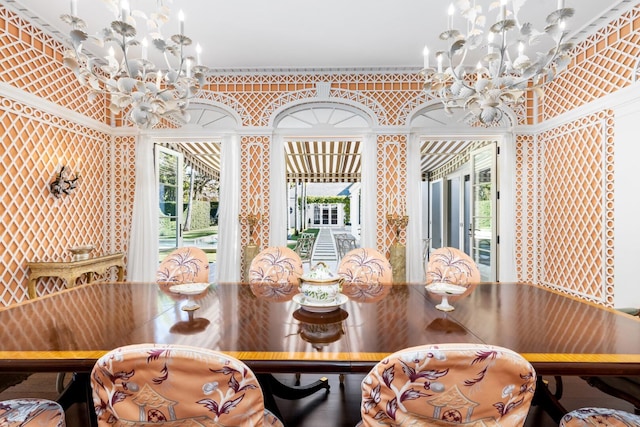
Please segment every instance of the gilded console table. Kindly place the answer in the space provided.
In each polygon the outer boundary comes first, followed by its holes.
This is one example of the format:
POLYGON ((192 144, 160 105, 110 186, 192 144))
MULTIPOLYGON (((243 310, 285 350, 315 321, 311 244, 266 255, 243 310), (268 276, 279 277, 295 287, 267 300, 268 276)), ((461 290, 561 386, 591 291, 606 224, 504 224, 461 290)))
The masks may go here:
POLYGON ((118 281, 124 281, 124 253, 116 253, 82 260, 62 262, 28 262, 29 271, 28 294, 31 299, 36 297, 36 283, 38 278, 43 277, 58 277, 64 280, 67 288, 74 287, 78 278, 84 274, 87 274, 87 282, 93 282, 93 273, 103 274, 110 268, 115 266, 118 270, 118 281))

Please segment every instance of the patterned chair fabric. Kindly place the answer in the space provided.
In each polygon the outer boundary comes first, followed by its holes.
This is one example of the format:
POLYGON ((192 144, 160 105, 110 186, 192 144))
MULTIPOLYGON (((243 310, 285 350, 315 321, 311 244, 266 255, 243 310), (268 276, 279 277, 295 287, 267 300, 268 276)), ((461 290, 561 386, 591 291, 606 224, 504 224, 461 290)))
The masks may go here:
POLYGON ((627 412, 618 410, 603 408, 591 408, 583 408, 572 411, 566 414, 561 420, 560 427, 587 427, 591 426, 598 427, 606 426, 613 427, 640 427, 640 416, 631 414, 627 412))
POLYGON ((394 426, 523 426, 535 391, 536 375, 532 366, 520 355, 508 349, 488 345, 454 344, 426 345, 404 349, 389 356, 377 364, 363 380, 361 412, 363 426, 389 425, 394 426))
POLYGON ((205 283, 209 282, 209 263, 206 253, 200 249, 195 247, 183 247, 175 250, 166 257, 161 263, 157 272, 157 282, 177 284, 182 283, 205 283))
POLYGON ((346 253, 340 261, 338 268, 337 274, 343 278, 343 285, 352 283, 361 284, 391 284, 393 279, 391 265, 384 255, 372 248, 356 248, 346 253))
POLYGON ((217 426, 282 426, 282 422, 265 408, 262 390, 253 372, 241 361, 222 353, 201 348, 178 345, 142 344, 122 347, 111 351, 97 361, 91 373, 91 384, 93 391, 93 399, 99 426, 217 426))
POLYGON ((297 286, 303 273, 302 261, 299 255, 291 249, 284 247, 270 247, 260 252, 251 262, 249 273, 249 283, 281 284, 284 285, 288 283, 294 286, 297 286))
POLYGON ((480 282, 480 273, 478 268, 474 261, 465 253, 455 248, 448 247, 444 247, 431 252, 426 270, 426 283, 443 282, 464 286, 471 284, 480 282))
POLYGON ((65 427, 65 413, 61 406, 56 402, 44 399, 30 398, 20 399, 7 400, 0 402, 0 426, 7 427, 65 427))

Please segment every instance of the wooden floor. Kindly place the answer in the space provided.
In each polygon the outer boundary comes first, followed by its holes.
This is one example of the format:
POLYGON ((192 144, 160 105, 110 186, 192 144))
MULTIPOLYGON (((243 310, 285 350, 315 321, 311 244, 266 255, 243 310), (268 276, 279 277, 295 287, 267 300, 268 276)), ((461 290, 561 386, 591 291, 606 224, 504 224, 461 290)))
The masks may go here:
MULTIPOLYGON (((331 388, 328 393, 321 391, 314 395, 298 401, 289 401, 277 399, 278 406, 283 416, 286 427, 353 427, 360 420, 360 383, 364 375, 347 375, 343 386, 341 388, 337 374, 328 376, 331 388)), ((577 377, 563 377, 564 392, 561 402, 569 410, 587 406, 609 407, 633 412, 633 407, 626 402, 607 395, 591 387, 577 377)), ((25 381, 7 389, 0 393, 0 400, 22 397, 37 397, 55 399, 57 395, 55 390, 56 374, 34 374, 25 381)), ((538 407, 532 407, 524 427, 558 427, 555 423, 538 407)), ((86 418, 82 416, 82 408, 74 406, 67 411, 67 427, 87 427, 86 418)), ((294 384, 295 375, 277 375, 279 380, 286 384, 294 384)), ((312 375, 302 375, 301 382, 303 384, 313 381, 319 377, 312 375)))

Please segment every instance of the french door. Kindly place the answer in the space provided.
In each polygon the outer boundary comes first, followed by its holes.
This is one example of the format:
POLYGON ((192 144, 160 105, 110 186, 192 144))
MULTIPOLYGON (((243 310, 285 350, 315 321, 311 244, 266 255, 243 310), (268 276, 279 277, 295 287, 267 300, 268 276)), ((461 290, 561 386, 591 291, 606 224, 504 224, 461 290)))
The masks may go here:
POLYGON ((477 150, 472 151, 470 156, 471 162, 471 215, 469 227, 469 235, 471 246, 471 256, 479 267, 482 281, 495 281, 497 268, 496 249, 497 241, 496 224, 496 206, 497 202, 496 193, 496 144, 491 144, 477 150))
POLYGON ((155 168, 159 191, 159 247, 161 252, 182 246, 183 202, 183 154, 157 145, 155 147, 155 168))

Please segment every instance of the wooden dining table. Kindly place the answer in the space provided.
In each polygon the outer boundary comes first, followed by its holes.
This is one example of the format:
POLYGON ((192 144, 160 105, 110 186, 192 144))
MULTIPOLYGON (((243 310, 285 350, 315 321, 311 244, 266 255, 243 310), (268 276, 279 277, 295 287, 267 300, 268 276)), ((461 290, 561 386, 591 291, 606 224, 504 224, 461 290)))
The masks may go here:
POLYGON ((471 286, 463 295, 449 298, 454 310, 446 313, 435 308, 442 297, 428 293, 424 284, 352 285, 342 288, 347 297, 342 305, 327 307, 301 307, 297 286, 275 288, 267 284, 211 284, 205 291, 190 298, 173 293, 169 284, 94 282, 1 309, 0 372, 72 372, 87 375, 98 358, 109 350, 125 345, 150 342, 192 345, 222 351, 242 360, 257 373, 366 373, 386 355, 404 348, 425 344, 465 342, 503 346, 520 353, 531 362, 539 376, 640 375, 640 318, 582 301, 542 287, 515 283, 485 283, 471 286), (194 310, 182 309, 195 303, 200 307, 194 310))

